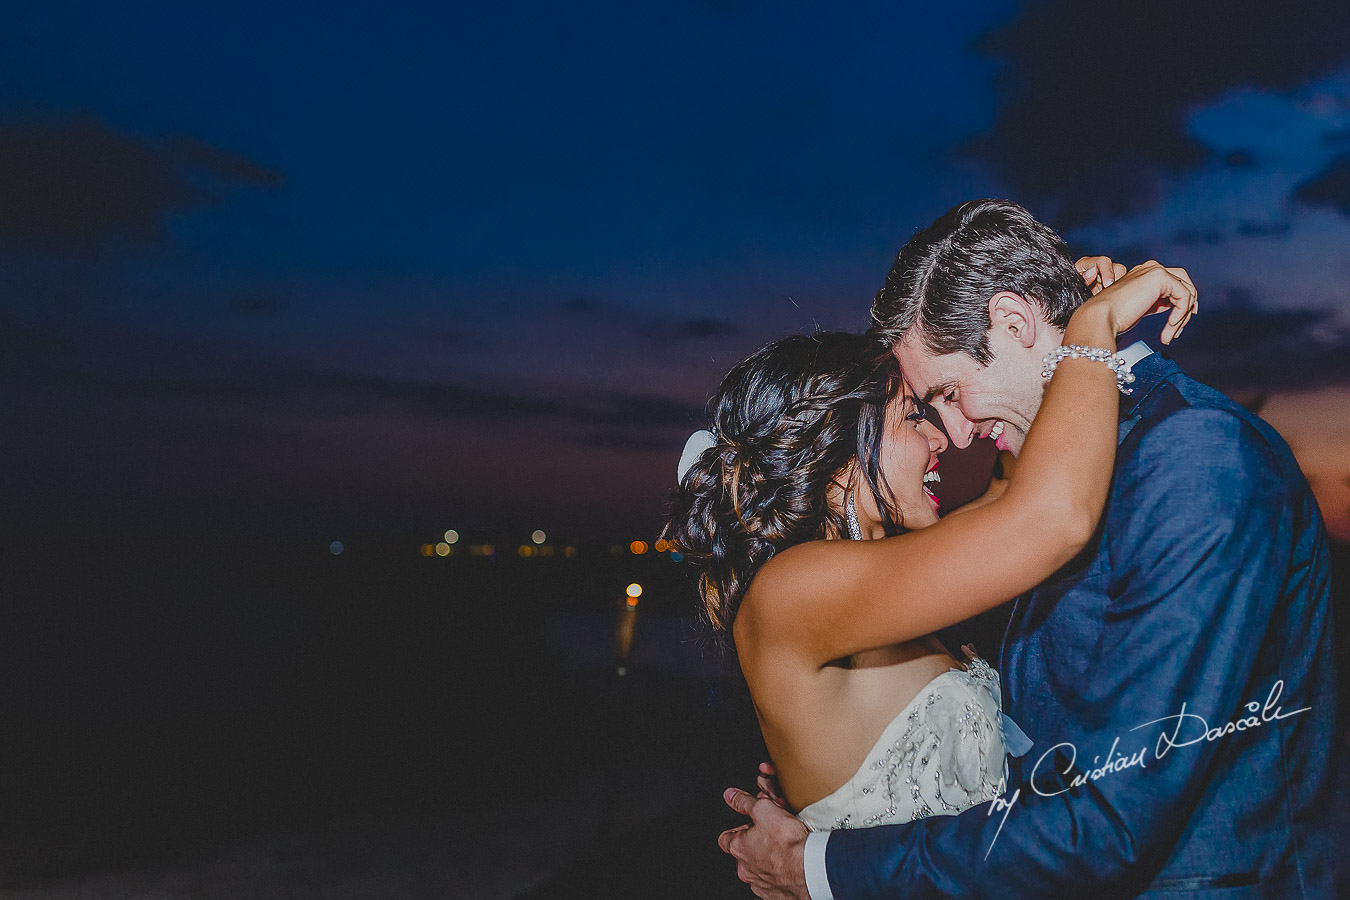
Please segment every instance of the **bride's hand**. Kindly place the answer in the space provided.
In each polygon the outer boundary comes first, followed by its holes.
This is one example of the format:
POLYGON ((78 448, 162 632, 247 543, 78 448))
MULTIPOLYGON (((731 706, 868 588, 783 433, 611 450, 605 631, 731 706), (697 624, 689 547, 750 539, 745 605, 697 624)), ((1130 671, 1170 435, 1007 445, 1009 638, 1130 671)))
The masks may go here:
POLYGON ((1116 335, 1127 331, 1148 315, 1171 310, 1161 334, 1162 343, 1168 344, 1179 335, 1198 308, 1198 294, 1185 268, 1166 268, 1154 260, 1134 267, 1080 307, 1080 312, 1086 315, 1104 314, 1116 335))
POLYGON ((1094 296, 1126 274, 1127 270, 1125 266, 1112 260, 1106 256, 1081 257, 1075 264, 1075 268, 1083 278, 1094 296))

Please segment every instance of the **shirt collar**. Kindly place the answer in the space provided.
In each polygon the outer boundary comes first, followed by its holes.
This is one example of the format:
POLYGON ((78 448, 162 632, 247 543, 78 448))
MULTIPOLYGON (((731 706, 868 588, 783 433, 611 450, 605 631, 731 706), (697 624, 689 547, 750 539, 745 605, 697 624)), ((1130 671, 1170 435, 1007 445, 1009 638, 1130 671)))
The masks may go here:
POLYGON ((1118 357, 1125 358, 1130 365, 1137 380, 1131 385, 1133 389, 1131 395, 1121 395, 1121 418, 1132 418, 1137 416, 1143 403, 1157 388, 1179 371, 1176 365, 1160 353, 1153 352, 1142 343, 1132 344, 1117 353, 1118 357), (1137 361, 1130 362, 1137 356, 1137 361))
POLYGON ((1132 366, 1155 352, 1143 341, 1137 341, 1118 351, 1116 355, 1124 360, 1127 366, 1132 366))

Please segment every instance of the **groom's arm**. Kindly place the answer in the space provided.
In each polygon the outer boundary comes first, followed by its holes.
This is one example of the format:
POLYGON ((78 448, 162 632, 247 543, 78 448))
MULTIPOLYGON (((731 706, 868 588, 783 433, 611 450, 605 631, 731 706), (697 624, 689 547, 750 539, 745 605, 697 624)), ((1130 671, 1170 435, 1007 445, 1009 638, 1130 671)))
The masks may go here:
MULTIPOLYGON (((1011 786, 1022 790, 1010 809, 986 803, 955 817, 932 817, 907 825, 832 832, 827 841, 826 866, 834 898, 967 896, 1038 897, 1124 887, 1142 890, 1169 854, 1211 776, 1223 741, 1201 741, 1155 755, 1159 733, 1175 731, 1176 719, 1132 732, 1136 726, 1187 710, 1222 728, 1249 701, 1266 699, 1266 684, 1258 697, 1248 695, 1255 658, 1288 570, 1292 544, 1290 504, 1274 458, 1260 433, 1232 413, 1188 407, 1171 415, 1142 436, 1137 452, 1121 460, 1115 508, 1123 511, 1108 522, 1113 580, 1095 656, 1086 673, 1051 671, 1066 681, 1051 687, 1077 704, 1066 712, 1077 745, 1078 772, 1091 770, 1094 755, 1105 757, 1115 737, 1121 738, 1117 756, 1147 747, 1144 766, 1125 769, 1047 797, 1038 795, 1028 783, 1011 786)), ((1068 788, 1065 759, 1041 755, 1050 749, 1043 740, 1024 758, 1038 788, 1048 794, 1068 788)), ((1176 742, 1194 737, 1197 723, 1187 721, 1176 742)), ((1277 740, 1273 725, 1246 740, 1277 740)), ((1300 698, 1285 697, 1286 709, 1298 708, 1300 698)))

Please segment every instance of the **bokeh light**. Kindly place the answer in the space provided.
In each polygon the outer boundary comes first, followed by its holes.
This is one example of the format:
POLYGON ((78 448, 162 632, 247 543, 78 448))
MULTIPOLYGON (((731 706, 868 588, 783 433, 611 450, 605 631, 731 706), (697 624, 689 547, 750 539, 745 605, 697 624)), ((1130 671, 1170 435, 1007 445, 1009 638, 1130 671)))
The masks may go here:
POLYGON ((438 556, 444 557, 449 555, 451 550, 450 545, 445 542, 436 543, 435 551, 438 556))
POLYGON ((453 529, 449 529, 444 534, 444 539, 445 543, 452 545, 457 543, 459 541, 460 537, 459 533, 453 529))
POLYGON ((536 530, 532 532, 531 539, 535 544, 542 544, 546 541, 547 535, 543 530, 536 530))
POLYGON ((629 548, 632 554, 637 555, 643 555, 649 550, 646 541, 636 540, 630 544, 629 548))
POLYGON ((343 542, 334 540, 329 546, 330 553, 335 556, 342 554, 345 548, 343 542))
POLYGON ((626 591, 627 596, 634 598, 640 597, 643 591, 643 589, 641 585, 637 583, 632 583, 627 586, 626 591))

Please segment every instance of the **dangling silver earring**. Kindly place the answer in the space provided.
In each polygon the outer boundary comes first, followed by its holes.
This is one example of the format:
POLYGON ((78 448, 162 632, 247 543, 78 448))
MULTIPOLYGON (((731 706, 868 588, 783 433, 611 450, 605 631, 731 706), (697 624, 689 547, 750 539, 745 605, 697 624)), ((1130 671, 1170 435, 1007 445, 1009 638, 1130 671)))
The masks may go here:
POLYGON ((846 502, 846 523, 850 539, 855 540, 864 540, 854 501, 854 492, 851 488, 847 493, 846 502))

